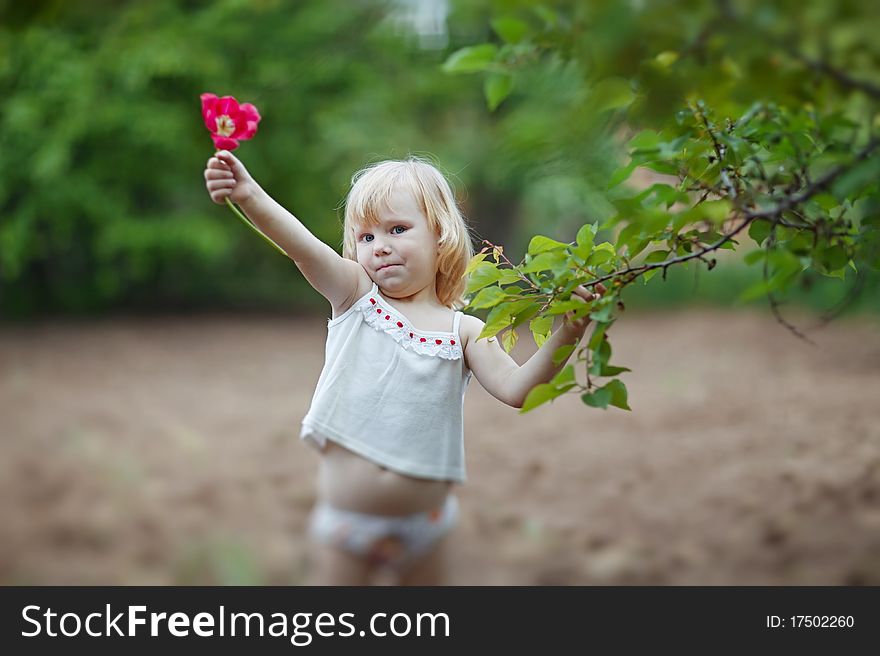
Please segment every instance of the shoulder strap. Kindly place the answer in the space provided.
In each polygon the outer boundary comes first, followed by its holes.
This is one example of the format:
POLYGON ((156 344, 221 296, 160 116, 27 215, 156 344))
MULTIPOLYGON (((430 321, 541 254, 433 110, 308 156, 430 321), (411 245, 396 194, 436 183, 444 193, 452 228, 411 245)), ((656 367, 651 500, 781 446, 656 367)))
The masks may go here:
POLYGON ((456 311, 454 315, 453 331, 452 332, 457 335, 459 334, 459 330, 460 320, 463 313, 460 311, 456 311))

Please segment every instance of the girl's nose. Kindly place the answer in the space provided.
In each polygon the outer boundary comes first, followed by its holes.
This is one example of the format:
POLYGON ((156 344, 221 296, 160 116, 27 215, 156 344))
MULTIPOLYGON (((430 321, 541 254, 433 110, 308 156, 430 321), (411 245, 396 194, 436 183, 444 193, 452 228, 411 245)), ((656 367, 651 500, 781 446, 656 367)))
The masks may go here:
POLYGON ((390 251, 387 245, 377 240, 374 248, 374 252, 376 255, 385 254, 389 253, 390 251))

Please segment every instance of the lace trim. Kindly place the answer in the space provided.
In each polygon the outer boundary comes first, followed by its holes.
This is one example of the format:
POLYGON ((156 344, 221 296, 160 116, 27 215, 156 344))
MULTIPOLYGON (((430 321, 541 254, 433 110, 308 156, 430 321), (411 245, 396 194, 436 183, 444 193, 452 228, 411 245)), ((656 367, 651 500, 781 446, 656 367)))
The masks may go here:
POLYGON ((405 318, 400 315, 394 309, 385 307, 381 300, 375 296, 367 296, 358 303, 357 308, 363 313, 366 323, 375 329, 389 335, 406 349, 411 350, 419 354, 451 360, 462 359, 461 346, 455 338, 453 333, 439 333, 420 332, 407 323, 405 318))

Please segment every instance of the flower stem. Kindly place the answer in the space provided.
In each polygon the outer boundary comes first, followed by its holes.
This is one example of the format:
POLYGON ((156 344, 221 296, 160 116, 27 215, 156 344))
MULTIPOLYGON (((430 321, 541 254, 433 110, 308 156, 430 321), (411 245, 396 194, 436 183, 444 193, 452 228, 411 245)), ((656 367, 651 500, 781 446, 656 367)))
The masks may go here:
POLYGON ((280 253, 287 257, 287 253, 273 241, 263 233, 233 204, 228 196, 225 199, 227 205, 238 218, 248 227, 280 253))

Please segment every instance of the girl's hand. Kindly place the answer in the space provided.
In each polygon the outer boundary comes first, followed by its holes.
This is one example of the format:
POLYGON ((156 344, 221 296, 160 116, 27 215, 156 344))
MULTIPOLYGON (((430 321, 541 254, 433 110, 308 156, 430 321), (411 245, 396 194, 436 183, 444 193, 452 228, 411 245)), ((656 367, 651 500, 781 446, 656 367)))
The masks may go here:
POLYGON ((259 187, 239 159, 226 150, 218 152, 208 160, 204 174, 207 189, 212 200, 218 204, 224 204, 227 197, 232 201, 238 204, 242 204, 254 196, 259 187))
MULTIPOLYGON (((605 286, 598 282, 594 287, 595 293, 589 291, 584 285, 579 285, 572 293, 571 300, 578 300, 585 303, 597 300, 603 296, 607 290, 605 286)), ((588 315, 575 319, 572 312, 568 312, 564 314, 563 326, 579 337, 583 335, 591 320, 588 315)))

